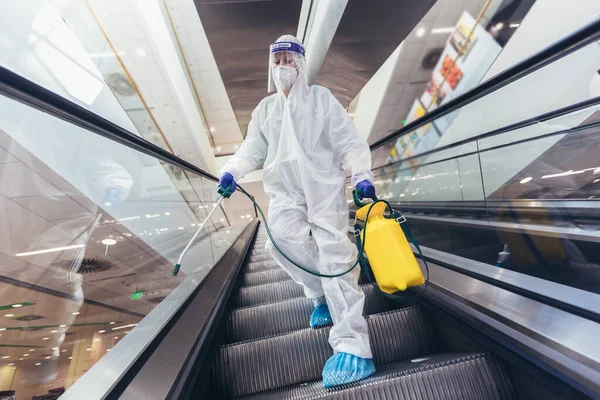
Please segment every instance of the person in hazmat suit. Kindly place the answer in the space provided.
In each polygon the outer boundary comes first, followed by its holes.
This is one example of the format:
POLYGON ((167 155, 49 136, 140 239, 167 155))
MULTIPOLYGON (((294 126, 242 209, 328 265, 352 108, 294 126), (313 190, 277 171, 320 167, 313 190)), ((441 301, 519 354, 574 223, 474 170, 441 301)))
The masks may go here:
MULTIPOLYGON (((264 164, 264 188, 270 199, 269 224, 275 242, 292 260, 321 274, 336 274, 347 270, 356 256, 356 249, 347 236, 349 210, 345 195, 346 170, 352 175, 352 185, 365 197, 375 198, 370 150, 365 140, 355 128, 347 112, 326 88, 308 84, 304 47, 293 35, 283 35, 270 47, 269 92, 276 88, 277 93, 263 99, 253 112, 245 140, 240 148, 219 173, 221 186, 235 190, 235 181, 264 164)), ((315 307, 309 322, 312 329, 334 322, 328 339, 335 353, 324 366, 323 383, 326 388, 364 379, 375 372, 369 340, 367 324, 363 316, 364 295, 358 285, 359 267, 337 278, 318 277, 303 271, 287 261, 268 240, 266 247, 271 255, 296 283, 302 285, 306 297, 312 299, 315 307)))

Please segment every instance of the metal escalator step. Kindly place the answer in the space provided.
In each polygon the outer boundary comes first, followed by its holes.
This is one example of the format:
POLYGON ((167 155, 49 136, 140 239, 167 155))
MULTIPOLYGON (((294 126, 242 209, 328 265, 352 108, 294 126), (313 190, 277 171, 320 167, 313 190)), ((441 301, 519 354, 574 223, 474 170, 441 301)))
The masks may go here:
POLYGON ((270 254, 268 253, 263 253, 265 254, 255 255, 251 255, 249 261, 251 263, 257 262, 273 260, 270 254))
POLYGON ((236 297, 234 306, 235 308, 252 306, 280 301, 297 297, 303 297, 304 293, 302 287, 293 281, 289 280, 264 285, 243 287, 239 290, 236 297))
MULTIPOLYGON (((320 378, 325 361, 333 354, 328 342, 329 327, 319 329, 305 329, 279 336, 227 345, 219 349, 216 372, 220 392, 229 397, 237 397, 316 380, 320 378)), ((437 350, 437 342, 431 322, 419 307, 413 306, 399 310, 366 317, 369 328, 371 345, 375 364, 387 364, 433 353, 437 350)))
POLYGON ((248 273, 250 273, 268 270, 278 269, 279 267, 275 260, 270 259, 266 261, 249 262, 244 270, 248 273))
POLYGON ((417 400, 510 400, 516 397, 507 372, 493 357, 486 353, 476 353, 474 354, 444 354, 377 367, 377 371, 375 375, 357 383, 344 385, 333 389, 324 389, 320 381, 278 389, 245 397, 246 400, 280 400, 325 399, 348 400, 369 399, 392 400, 404 399, 417 400))
POLYGON ((271 283, 284 281, 291 280, 290 276, 288 275, 286 271, 280 268, 268 270, 258 272, 246 273, 243 277, 242 286, 253 286, 271 283))
MULTIPOLYGON (((232 310, 228 318, 227 327, 228 343, 232 343, 290 332, 296 330, 307 328, 313 307, 312 301, 303 297, 275 303, 267 304, 254 307, 249 307, 232 310)), ((370 315, 392 310, 399 307, 394 302, 384 297, 372 285, 367 285, 361 288, 365 294, 365 306, 362 315, 370 315)))

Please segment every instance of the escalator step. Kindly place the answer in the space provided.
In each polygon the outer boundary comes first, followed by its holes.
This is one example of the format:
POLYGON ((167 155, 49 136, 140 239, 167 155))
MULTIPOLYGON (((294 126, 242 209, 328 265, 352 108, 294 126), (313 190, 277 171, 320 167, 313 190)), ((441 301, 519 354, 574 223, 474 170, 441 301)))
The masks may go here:
POLYGON ((247 265, 245 270, 247 273, 251 273, 256 272, 268 270, 278 269, 279 267, 275 260, 269 259, 268 261, 264 261, 250 262, 247 265))
MULTIPOLYGON (((325 361, 333 354, 328 342, 329 326, 319 329, 305 329, 282 335, 224 346, 219 349, 216 372, 218 385, 225 396, 237 397, 316 380, 320 378, 325 361)), ((429 319, 419 307, 413 306, 399 310, 366 317, 369 328, 371 345, 375 364, 387 364, 417 357, 426 354, 434 353, 438 348, 433 326, 429 319)))
POLYGON ((486 353, 474 354, 444 354, 377 367, 377 373, 365 380, 331 389, 323 389, 321 381, 278 389, 245 397, 248 400, 276 400, 327 399, 346 400, 369 399, 392 400, 402 399, 419 400, 451 400, 510 400, 516 397, 507 372, 493 357, 486 353))
MULTIPOLYGON (((252 307, 248 307, 234 310, 230 313, 227 324, 228 343, 232 343, 290 332, 296 330, 307 328, 313 307, 312 301, 303 297, 284 301, 252 307)), ((384 297, 371 285, 367 285, 361 288, 365 294, 365 306, 362 315, 371 315, 399 308, 394 302, 384 297)))
POLYGON ((251 306, 275 302, 298 297, 303 297, 303 290, 301 286, 290 280, 284 281, 256 286, 242 287, 238 292, 235 301, 235 308, 251 306))
POLYGON ((269 270, 262 271, 249 273, 245 274, 242 281, 242 286, 252 286, 266 284, 270 283, 279 282, 291 279, 287 272, 281 268, 277 267, 277 268, 269 270))
POLYGON ((251 255, 249 261, 249 263, 259 262, 263 261, 267 261, 272 260, 272 259, 271 255, 267 252, 264 253, 259 255, 251 255))

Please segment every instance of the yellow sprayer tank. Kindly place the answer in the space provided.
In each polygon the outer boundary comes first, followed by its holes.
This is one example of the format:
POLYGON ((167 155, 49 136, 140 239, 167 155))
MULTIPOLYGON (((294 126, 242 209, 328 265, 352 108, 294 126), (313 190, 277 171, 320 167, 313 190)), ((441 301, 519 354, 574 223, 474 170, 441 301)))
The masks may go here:
POLYGON ((424 284, 425 280, 422 272, 417 262, 401 227, 395 219, 385 218, 383 214, 386 208, 385 203, 376 203, 372 205, 367 205, 359 209, 356 213, 357 218, 364 221, 368 211, 372 206, 366 226, 361 233, 361 239, 365 245, 364 251, 367 256, 376 280, 381 290, 390 294, 399 291, 403 291, 410 287, 424 284))

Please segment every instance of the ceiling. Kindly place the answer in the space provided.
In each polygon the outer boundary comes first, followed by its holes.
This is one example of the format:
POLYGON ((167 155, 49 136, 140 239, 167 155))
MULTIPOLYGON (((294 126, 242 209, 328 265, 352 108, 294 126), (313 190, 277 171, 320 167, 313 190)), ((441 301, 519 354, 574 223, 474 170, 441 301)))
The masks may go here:
POLYGON ((318 76, 316 83, 330 89, 344 107, 348 106, 352 100, 421 19, 435 2, 435 0, 418 1, 408 0, 374 0, 368 1, 350 0, 346 8, 326 58, 318 76))

